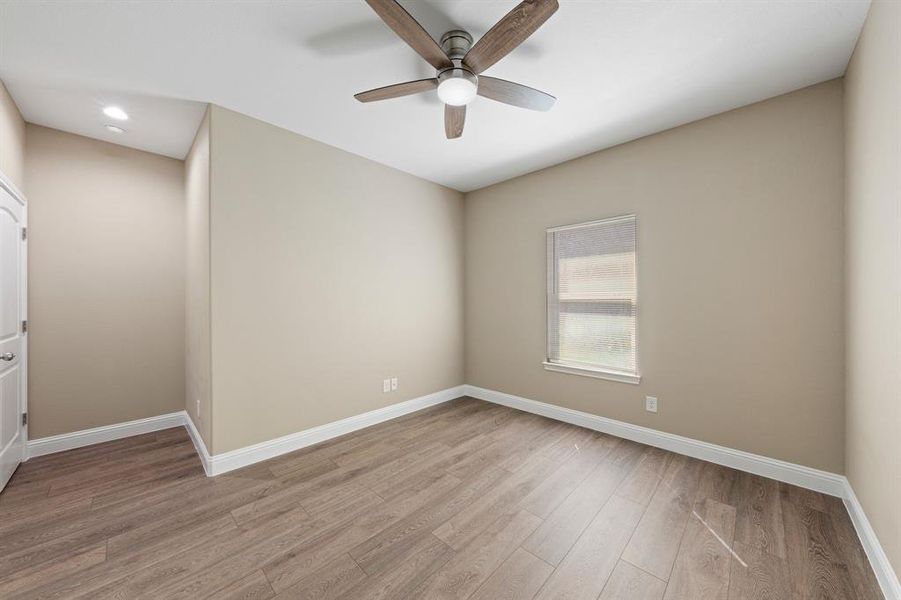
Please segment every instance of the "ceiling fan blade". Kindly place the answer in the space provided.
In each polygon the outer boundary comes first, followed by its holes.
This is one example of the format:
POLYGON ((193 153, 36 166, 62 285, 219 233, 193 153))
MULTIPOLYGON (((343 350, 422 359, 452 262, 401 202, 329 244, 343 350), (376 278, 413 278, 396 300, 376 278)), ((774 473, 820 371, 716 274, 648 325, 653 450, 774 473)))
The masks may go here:
POLYGON ((388 26, 423 58, 437 69, 449 68, 453 66, 450 60, 442 48, 402 6, 394 0, 365 0, 388 26))
POLYGON ((517 47, 544 23, 559 8, 557 0, 524 0, 498 22, 468 51, 463 60, 464 65, 476 74, 483 72, 517 47))
POLYGON ((527 109, 541 111, 549 111, 555 102, 555 97, 536 89, 512 82, 482 75, 478 80, 478 95, 500 102, 527 109))
POLYGON ((445 104, 445 129, 447 139, 453 139, 461 137, 464 127, 466 111, 466 106, 456 106, 445 104))
POLYGON ((360 102, 369 102, 389 99, 426 92, 437 88, 438 80, 434 78, 401 83, 377 88, 359 93, 353 96, 360 102))

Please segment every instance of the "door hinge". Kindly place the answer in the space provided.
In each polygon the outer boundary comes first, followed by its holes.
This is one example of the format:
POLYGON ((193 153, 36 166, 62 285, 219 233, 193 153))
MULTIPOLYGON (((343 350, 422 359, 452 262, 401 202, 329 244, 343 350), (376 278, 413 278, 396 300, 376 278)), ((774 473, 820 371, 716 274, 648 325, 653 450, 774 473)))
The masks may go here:
POLYGON ((27 425, 27 413, 22 413, 22 425, 25 426, 27 425))
POLYGON ((21 236, 22 240, 26 240, 27 238, 27 227, 23 227, 22 230, 21 236))
POLYGON ((27 333, 27 320, 23 320, 21 323, 21 330, 22 334, 23 334, 27 333))

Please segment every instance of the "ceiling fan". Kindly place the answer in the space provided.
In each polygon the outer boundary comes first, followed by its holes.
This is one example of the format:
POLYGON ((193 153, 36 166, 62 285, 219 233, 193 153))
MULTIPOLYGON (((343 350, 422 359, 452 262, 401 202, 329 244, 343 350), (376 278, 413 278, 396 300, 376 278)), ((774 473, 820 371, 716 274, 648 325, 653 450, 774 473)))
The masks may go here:
POLYGON ((359 93, 354 96, 359 102, 370 102, 421 93, 436 89, 439 97, 445 104, 445 132, 448 139, 459 138, 463 131, 467 104, 478 95, 500 102, 533 110, 548 111, 557 99, 547 93, 508 81, 480 74, 516 48, 541 26, 558 8, 558 0, 524 0, 498 22, 473 45, 473 39, 468 32, 460 30, 449 31, 442 36, 439 45, 407 11, 395 0, 365 0, 383 21, 422 57, 436 69, 436 77, 391 85, 359 93))

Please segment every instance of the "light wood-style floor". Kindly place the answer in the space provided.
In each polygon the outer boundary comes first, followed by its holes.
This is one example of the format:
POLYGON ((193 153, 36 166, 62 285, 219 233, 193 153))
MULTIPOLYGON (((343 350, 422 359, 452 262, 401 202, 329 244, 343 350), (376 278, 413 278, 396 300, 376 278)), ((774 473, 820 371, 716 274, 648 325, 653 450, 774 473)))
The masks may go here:
POLYGON ((579 599, 869 599, 882 597, 847 514, 837 499, 606 435, 467 398, 449 403, 232 473, 207 479, 184 429, 173 429, 36 459, 22 465, 0 497, 0 598, 288 599, 378 598, 579 599))

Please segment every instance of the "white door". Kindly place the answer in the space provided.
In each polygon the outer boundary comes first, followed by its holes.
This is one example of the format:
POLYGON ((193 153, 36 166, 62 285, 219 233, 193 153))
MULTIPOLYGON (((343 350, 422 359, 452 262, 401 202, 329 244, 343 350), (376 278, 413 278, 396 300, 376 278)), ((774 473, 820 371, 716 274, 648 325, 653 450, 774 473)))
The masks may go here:
POLYGON ((25 206, 12 196, 7 190, 0 186, 0 490, 4 487, 22 459, 26 433, 23 416, 25 405, 25 354, 26 350, 24 330, 25 312, 25 214, 25 206))

